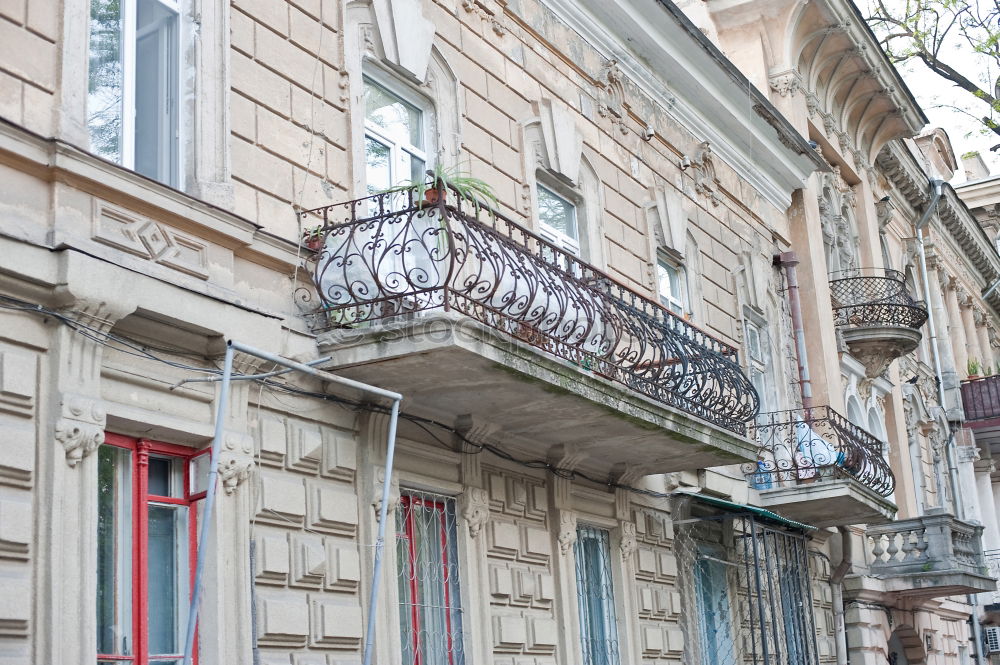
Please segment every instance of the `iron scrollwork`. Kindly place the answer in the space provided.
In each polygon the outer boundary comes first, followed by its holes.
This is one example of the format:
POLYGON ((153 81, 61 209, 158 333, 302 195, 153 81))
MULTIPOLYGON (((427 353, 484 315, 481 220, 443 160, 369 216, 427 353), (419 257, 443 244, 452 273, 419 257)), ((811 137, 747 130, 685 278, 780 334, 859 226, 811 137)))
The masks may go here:
POLYGON ((326 327, 361 327, 369 322, 431 310, 457 311, 508 336, 541 349, 656 400, 742 435, 758 409, 758 395, 738 364, 735 348, 718 340, 564 250, 533 233, 499 213, 468 203, 451 191, 450 203, 414 201, 414 193, 405 191, 373 196, 300 213, 321 224, 323 243, 315 256, 313 278, 320 305, 318 310, 326 327))
POLYGON ((928 315, 925 303, 914 300, 907 289, 903 274, 896 270, 868 268, 837 272, 831 275, 830 286, 831 298, 837 326, 872 327, 892 326, 919 329, 927 321, 928 315))
POLYGON ((888 497, 894 490, 894 476, 882 452, 883 444, 866 430, 853 424, 828 406, 759 414, 754 429, 754 433, 760 447, 758 461, 744 464, 743 469, 749 483, 757 489, 769 489, 842 478, 852 478, 881 496, 888 497))

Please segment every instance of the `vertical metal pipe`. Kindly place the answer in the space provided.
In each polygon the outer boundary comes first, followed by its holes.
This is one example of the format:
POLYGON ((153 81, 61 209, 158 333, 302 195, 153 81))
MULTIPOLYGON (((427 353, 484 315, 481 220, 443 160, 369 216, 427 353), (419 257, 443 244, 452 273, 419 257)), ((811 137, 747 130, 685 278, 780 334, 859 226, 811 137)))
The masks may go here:
POLYGON ((191 665, 193 656, 194 642, 202 588, 202 580, 215 500, 218 473, 219 455, 222 443, 226 410, 228 405, 233 361, 233 346, 227 342, 219 394, 214 435, 211 452, 210 468, 199 536, 194 582, 189 609, 188 620, 183 657, 183 665, 191 665))
POLYGON ((810 409, 813 405, 811 383, 805 339, 796 269, 799 261, 796 253, 789 251, 776 255, 773 260, 774 264, 785 271, 788 287, 788 298, 795 342, 801 398, 803 409, 810 409))
POLYGON ((363 660, 363 665, 370 665, 374 640, 376 617, 376 612, 380 581, 386 522, 391 489, 391 477, 395 448, 396 428, 399 409, 399 399, 392 403, 387 440, 387 447, 382 498, 379 513, 379 525, 375 544, 373 574, 372 584, 370 593, 363 660))
POLYGON ((752 515, 749 519, 753 549, 755 585, 757 597, 757 607, 761 629, 763 663, 770 664, 770 660, 766 632, 767 623, 765 614, 764 605, 763 591, 760 573, 760 566, 761 560, 759 554, 757 527, 752 515))

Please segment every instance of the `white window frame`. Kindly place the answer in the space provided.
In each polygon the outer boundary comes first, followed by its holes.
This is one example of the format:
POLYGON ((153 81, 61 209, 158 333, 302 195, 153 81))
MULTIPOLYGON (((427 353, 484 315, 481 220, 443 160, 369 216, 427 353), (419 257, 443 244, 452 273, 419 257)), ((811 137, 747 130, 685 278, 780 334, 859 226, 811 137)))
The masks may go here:
POLYGON ((685 316, 690 314, 690 302, 686 268, 682 262, 672 258, 665 252, 661 250, 656 254, 655 282, 657 301, 663 306, 677 315, 685 316), (671 292, 665 295, 661 289, 660 274, 661 267, 674 271, 676 275, 679 293, 675 294, 671 292))
POLYGON ((757 391, 760 399, 760 414, 777 411, 780 397, 777 392, 777 386, 775 382, 775 371, 769 336, 769 330, 762 317, 745 312, 743 321, 744 329, 743 350, 749 378, 757 391), (752 343, 752 339, 756 339, 756 344, 752 343))
POLYGON ((364 132, 364 142, 362 146, 362 163, 363 167, 362 186, 363 197, 368 195, 367 169, 368 165, 365 155, 365 146, 368 140, 373 140, 388 147, 390 151, 390 187, 411 180, 411 173, 401 173, 405 152, 422 160, 426 168, 432 168, 428 157, 433 154, 433 137, 432 126, 433 112, 426 101, 410 92, 404 87, 377 71, 365 69, 362 78, 361 114, 364 132), (364 89, 369 83, 373 83, 393 96, 417 109, 420 114, 419 127, 425 148, 419 148, 412 144, 395 140, 385 135, 379 126, 369 121, 364 103, 364 89))
POLYGON ((577 257, 582 259, 581 244, 581 217, 578 204, 571 198, 544 182, 536 181, 536 215, 538 219, 539 234, 542 238, 577 257), (543 191, 548 195, 565 203, 571 210, 576 233, 575 238, 556 229, 548 224, 542 219, 540 201, 543 191))
MULTIPOLYGON (((136 28, 138 17, 138 0, 121 0, 121 34, 122 90, 120 164, 127 169, 135 170, 136 62, 136 48, 138 36, 136 28)), ((172 156, 173 166, 168 169, 167 178, 161 182, 172 187, 179 187, 181 175, 184 171, 182 146, 183 126, 181 109, 182 91, 183 38, 184 26, 181 0, 149 0, 158 4, 176 16, 176 29, 173 38, 175 51, 174 56, 175 79, 171 89, 166 91, 167 96, 173 100, 174 112, 174 137, 165 148, 172 156)), ((88 107, 87 116, 89 125, 90 111, 88 107)), ((89 14, 91 2, 87 2, 89 14)))

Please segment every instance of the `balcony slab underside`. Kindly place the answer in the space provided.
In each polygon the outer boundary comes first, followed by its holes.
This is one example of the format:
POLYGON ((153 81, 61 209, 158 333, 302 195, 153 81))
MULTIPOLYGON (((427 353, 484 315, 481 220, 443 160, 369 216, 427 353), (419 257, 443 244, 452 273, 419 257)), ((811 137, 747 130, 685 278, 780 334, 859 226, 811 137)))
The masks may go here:
POLYGON ((896 512, 896 507, 892 502, 872 491, 854 479, 842 478, 841 479, 810 482, 760 491, 761 505, 788 518, 818 527, 845 526, 855 524, 876 524, 891 521, 896 512))
POLYGON ((471 319, 451 312, 424 313, 407 321, 379 322, 362 329, 335 330, 319 336, 320 353, 333 359, 322 368, 403 394, 402 411, 455 426, 471 420, 479 431, 489 432, 487 441, 523 459, 540 460, 572 467, 602 480, 619 474, 642 475, 734 464, 755 459, 756 447, 747 439, 677 409, 664 405, 519 341, 501 335, 471 319))

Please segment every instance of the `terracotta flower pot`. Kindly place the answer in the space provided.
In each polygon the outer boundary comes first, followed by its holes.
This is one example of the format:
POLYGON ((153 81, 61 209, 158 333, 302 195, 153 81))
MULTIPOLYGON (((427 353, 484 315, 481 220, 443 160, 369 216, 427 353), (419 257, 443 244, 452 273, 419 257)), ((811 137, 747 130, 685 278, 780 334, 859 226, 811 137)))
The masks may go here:
POLYGON ((439 201, 445 204, 447 197, 447 191, 443 189, 432 188, 426 190, 424 196, 424 205, 437 205, 439 201))

